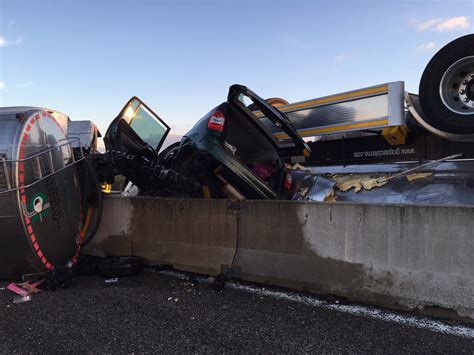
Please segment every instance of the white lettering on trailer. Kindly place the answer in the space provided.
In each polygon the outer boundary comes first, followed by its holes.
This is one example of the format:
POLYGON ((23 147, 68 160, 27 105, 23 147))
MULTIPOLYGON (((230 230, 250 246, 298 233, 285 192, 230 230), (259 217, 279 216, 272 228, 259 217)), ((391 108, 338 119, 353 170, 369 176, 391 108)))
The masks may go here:
POLYGON ((381 150, 365 151, 357 152, 353 152, 354 158, 373 157, 394 156, 415 154, 415 148, 402 148, 396 147, 398 148, 392 148, 381 150))

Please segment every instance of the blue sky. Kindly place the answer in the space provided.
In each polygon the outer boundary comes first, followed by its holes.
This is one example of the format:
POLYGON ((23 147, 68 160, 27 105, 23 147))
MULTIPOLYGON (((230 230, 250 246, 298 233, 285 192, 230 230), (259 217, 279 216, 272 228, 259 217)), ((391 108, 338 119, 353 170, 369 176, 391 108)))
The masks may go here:
POLYGON ((423 69, 434 53, 451 39, 473 32, 474 0, 414 1, 379 1, 239 0, 162 1, 142 0, 0 0, 0 106, 31 105, 48 107, 67 113, 73 119, 91 119, 104 131, 126 101, 133 95, 139 96, 179 133, 184 131, 213 107, 225 100, 229 85, 236 83, 247 85, 263 97, 280 96, 292 102, 402 79, 408 90, 416 92, 423 69))

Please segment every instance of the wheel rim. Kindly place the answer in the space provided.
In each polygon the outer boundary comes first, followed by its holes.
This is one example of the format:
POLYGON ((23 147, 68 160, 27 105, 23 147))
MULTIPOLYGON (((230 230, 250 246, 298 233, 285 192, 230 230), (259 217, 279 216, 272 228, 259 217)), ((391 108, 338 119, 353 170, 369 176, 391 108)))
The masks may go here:
POLYGON ((442 101, 447 108, 453 112, 463 115, 474 115, 474 56, 470 56, 461 59, 451 65, 446 71, 441 79, 439 88, 442 101))

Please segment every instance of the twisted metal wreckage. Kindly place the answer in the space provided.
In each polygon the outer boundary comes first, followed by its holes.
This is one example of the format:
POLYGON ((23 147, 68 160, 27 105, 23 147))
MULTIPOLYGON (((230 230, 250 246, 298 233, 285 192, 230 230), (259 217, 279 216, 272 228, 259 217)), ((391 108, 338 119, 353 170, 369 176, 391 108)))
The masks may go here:
POLYGON ((245 86, 231 85, 226 101, 210 111, 178 142, 159 152, 171 128, 140 99, 133 97, 112 122, 104 137, 106 153, 97 151, 98 130, 91 121, 71 121, 68 116, 52 110, 33 107, 7 107, 0 110, 0 278, 17 278, 26 273, 50 271, 57 267, 76 263, 81 250, 93 237, 99 225, 102 211, 101 183, 112 183, 116 175, 123 175, 132 185, 124 193, 171 197, 251 199, 278 199, 399 203, 473 204, 474 110, 474 35, 468 35, 449 43, 432 58, 423 74, 418 95, 404 92, 404 82, 395 82, 291 104, 281 99, 264 100, 245 86))

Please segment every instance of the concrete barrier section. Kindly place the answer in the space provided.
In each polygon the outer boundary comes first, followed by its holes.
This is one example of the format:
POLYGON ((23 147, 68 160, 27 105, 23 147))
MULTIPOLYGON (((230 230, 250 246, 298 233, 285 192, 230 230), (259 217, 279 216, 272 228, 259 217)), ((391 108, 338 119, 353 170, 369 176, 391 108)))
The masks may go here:
POLYGON ((240 218, 239 235, 239 246, 235 264, 240 265, 244 278, 311 291, 336 294, 355 300, 395 306, 400 305, 410 308, 432 306, 456 310, 460 316, 474 317, 474 239, 471 232, 474 227, 473 214, 474 210, 469 208, 412 206, 306 203, 257 201, 247 201, 240 218))
POLYGON ((142 257, 151 264, 170 264, 180 269, 195 272, 215 274, 220 273, 222 268, 230 265, 234 257, 237 239, 236 216, 232 209, 226 208, 226 201, 164 199, 142 198, 106 198, 105 202, 102 222, 97 234, 91 244, 85 249, 86 253, 97 255, 134 255, 142 257))
POLYGON ((319 293, 331 293, 357 301, 373 303, 389 306, 413 308, 439 308, 453 311, 459 316, 474 319, 474 239, 471 232, 474 228, 474 208, 458 207, 310 203, 283 201, 246 201, 239 203, 224 201, 135 198, 107 198, 104 210, 104 218, 97 236, 88 248, 89 253, 123 255, 133 253, 144 258, 151 263, 167 263, 184 270, 216 274, 231 266, 240 266, 242 279, 266 283, 319 293))

